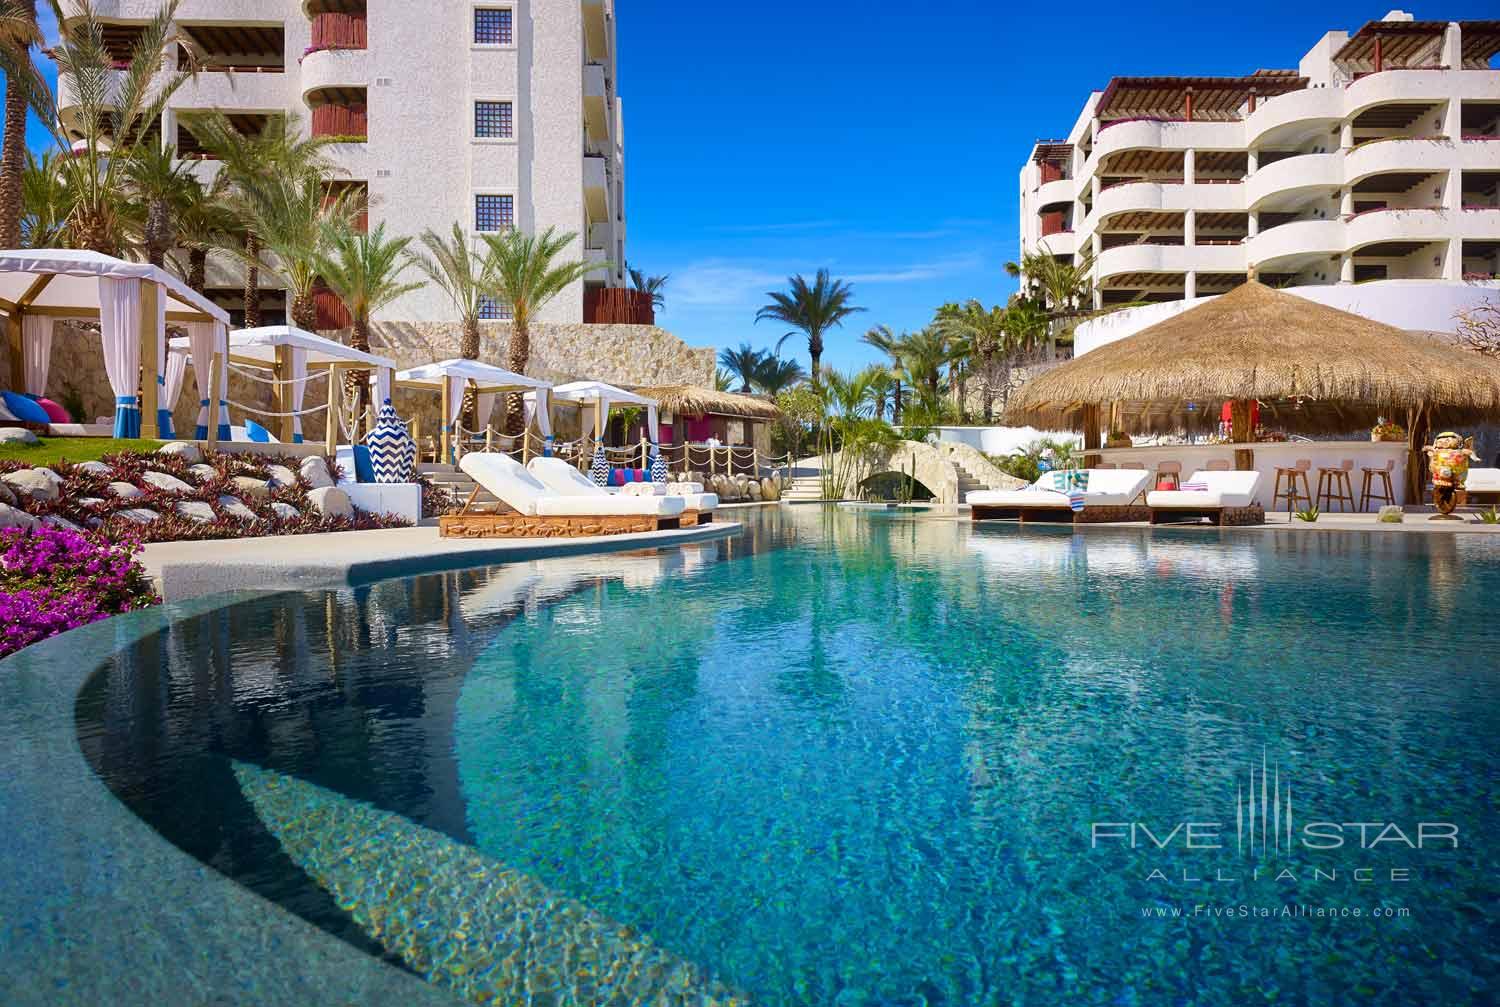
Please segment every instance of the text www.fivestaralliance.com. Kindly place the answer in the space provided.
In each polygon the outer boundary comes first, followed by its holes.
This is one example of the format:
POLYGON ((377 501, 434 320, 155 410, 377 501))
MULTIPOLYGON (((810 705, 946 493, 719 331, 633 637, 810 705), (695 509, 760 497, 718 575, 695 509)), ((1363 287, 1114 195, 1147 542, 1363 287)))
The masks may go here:
POLYGON ((1406 907, 1388 906, 1360 906, 1287 903, 1268 905, 1254 905, 1243 903, 1230 905, 1153 905, 1140 907, 1141 917, 1147 919, 1180 920, 1260 919, 1395 919, 1412 917, 1412 910, 1406 907))

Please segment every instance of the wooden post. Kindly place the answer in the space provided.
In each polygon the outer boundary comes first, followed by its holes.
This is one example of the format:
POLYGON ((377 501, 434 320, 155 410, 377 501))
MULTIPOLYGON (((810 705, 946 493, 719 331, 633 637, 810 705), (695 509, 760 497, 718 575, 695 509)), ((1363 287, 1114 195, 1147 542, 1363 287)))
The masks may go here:
POLYGON ((440 460, 442 464, 449 465, 453 464, 451 453, 451 381, 444 374, 441 378, 440 407, 441 415, 440 460))
POLYGON ((1257 105, 1257 92, 1256 88, 1252 87, 1249 92, 1248 112, 1252 114, 1256 111, 1257 105))
POLYGON ((492 453, 494 448, 494 429, 492 425, 487 422, 485 434, 485 449, 487 453, 492 453))
POLYGON ((531 436, 529 427, 523 430, 521 435, 522 443, 522 463, 525 464, 529 463, 530 457, 530 448, 531 436))
POLYGON ((157 307, 161 290, 156 282, 144 279, 140 284, 140 304, 139 313, 140 335, 140 362, 143 370, 141 404, 141 439, 158 440, 160 435, 157 412, 159 387, 158 380, 161 375, 161 363, 158 344, 159 337, 157 307))
POLYGON ((1383 71, 1383 41, 1381 37, 1377 35, 1374 41, 1373 62, 1375 74, 1383 71))
POLYGON ((199 389, 200 397, 208 399, 209 403, 207 417, 207 445, 210 450, 217 449, 220 413, 219 402, 219 393, 221 382, 221 375, 227 373, 227 360, 225 356, 216 351, 212 354, 210 377, 210 386, 207 390, 199 389))
POLYGON ((324 445, 326 454, 332 456, 336 453, 339 427, 338 411, 339 407, 338 365, 330 362, 328 370, 327 395, 328 407, 325 411, 325 430, 324 445))
POLYGON ((22 335, 22 312, 18 310, 7 315, 6 333, 10 364, 10 387, 17 391, 24 389, 24 351, 22 335))
POLYGON ((1424 450, 1430 434, 1430 415, 1424 402, 1408 413, 1409 451, 1407 466, 1405 504, 1423 504, 1428 472, 1427 458, 1424 450))
POLYGON ((1193 121, 1193 89, 1190 87, 1186 89, 1184 101, 1184 117, 1186 121, 1193 121))
POLYGON ((421 435, 421 413, 419 409, 413 417, 412 432, 413 441, 417 446, 419 456, 418 460, 421 460, 420 455, 424 448, 421 435))
MULTIPOLYGON (((1236 446, 1253 442, 1253 430, 1251 425, 1252 403, 1247 400, 1236 400, 1231 403, 1231 440, 1236 446)), ((1250 471, 1254 469, 1254 453, 1252 449, 1236 447, 1235 454, 1235 466, 1237 471, 1250 471)))
POLYGON ((647 439, 643 431, 640 441, 641 461, 641 466, 643 470, 649 469, 650 465, 648 452, 647 439))
POLYGON ((595 399, 594 408, 594 438, 596 446, 604 444, 605 436, 605 432, 603 428, 604 421, 603 398, 595 399))
POLYGON ((1098 452, 1102 446, 1100 436, 1100 407, 1096 404, 1084 404, 1082 412, 1082 419, 1084 442, 1084 451, 1083 468, 1095 468, 1103 458, 1098 452))
MULTIPOLYGON (((292 397, 290 386, 280 383, 289 380, 292 376, 291 347, 278 345, 275 349, 275 360, 272 377, 279 383, 273 386, 273 399, 276 413, 290 413, 292 397)), ((294 418, 288 414, 278 418, 278 436, 283 444, 287 444, 293 441, 294 418)))

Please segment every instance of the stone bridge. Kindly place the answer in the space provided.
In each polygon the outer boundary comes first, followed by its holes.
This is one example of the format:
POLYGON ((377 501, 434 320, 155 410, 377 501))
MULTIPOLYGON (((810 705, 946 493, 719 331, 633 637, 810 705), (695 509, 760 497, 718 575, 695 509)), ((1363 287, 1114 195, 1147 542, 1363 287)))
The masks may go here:
MULTIPOLYGON (((934 502, 941 504, 961 504, 964 493, 973 488, 1008 489, 1023 486, 1023 482, 999 471, 978 451, 966 445, 942 442, 935 444, 905 440, 887 449, 878 450, 853 475, 854 486, 843 486, 843 497, 857 496, 856 487, 872 477, 885 473, 908 474, 934 494, 934 502)), ((834 471, 844 472, 842 453, 834 455, 834 471)))

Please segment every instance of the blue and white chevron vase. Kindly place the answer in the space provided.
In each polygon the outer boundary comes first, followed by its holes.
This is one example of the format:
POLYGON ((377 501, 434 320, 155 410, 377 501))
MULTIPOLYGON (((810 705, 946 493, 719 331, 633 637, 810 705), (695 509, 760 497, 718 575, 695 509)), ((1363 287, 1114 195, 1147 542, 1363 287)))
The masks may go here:
POLYGON ((416 445, 388 398, 379 410, 375 427, 365 439, 370 453, 375 482, 384 484, 407 483, 413 481, 416 445))
POLYGON ((608 486, 610 471, 602 445, 596 445, 590 468, 590 477, 594 484, 601 487, 608 486))
POLYGON ((652 482, 659 484, 666 484, 669 480, 669 468, 663 456, 658 450, 652 456, 650 469, 652 482))

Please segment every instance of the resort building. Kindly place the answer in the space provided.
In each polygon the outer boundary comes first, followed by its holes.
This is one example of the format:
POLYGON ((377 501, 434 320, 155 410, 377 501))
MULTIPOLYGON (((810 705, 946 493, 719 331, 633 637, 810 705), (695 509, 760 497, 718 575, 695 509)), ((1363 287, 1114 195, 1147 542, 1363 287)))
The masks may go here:
POLYGON ((1119 77, 1091 95, 1066 138, 1037 142, 1020 174, 1021 249, 1090 264, 1096 306, 1148 304, 1080 326, 1078 346, 1127 335, 1186 306, 1184 302, 1230 290, 1253 272, 1261 281, 1409 329, 1449 329, 1455 311, 1471 305, 1500 271, 1500 72, 1491 65, 1500 48, 1500 21, 1420 21, 1394 10, 1354 32, 1328 31, 1293 69, 1264 69, 1236 77, 1119 77))
MULTIPOLYGON (((596 263, 594 274, 546 307, 541 320, 560 324, 598 321, 650 323, 649 310, 631 316, 640 299, 607 291, 624 287, 625 210, 622 105, 617 89, 614 0, 428 0, 420 5, 398 0, 182 0, 176 21, 196 52, 201 71, 177 92, 161 124, 163 140, 187 159, 210 159, 194 133, 194 121, 210 111, 224 112, 242 132, 256 132, 274 117, 295 114, 312 135, 336 138, 332 153, 342 175, 336 184, 367 196, 369 223, 383 222, 391 234, 410 235, 460 222, 472 232, 556 229, 579 236, 569 255, 596 263)), ((95 0, 94 7, 109 23, 105 41, 122 62, 158 5, 137 0, 95 0)), ((452 316, 443 292, 429 286, 406 296, 384 313, 389 318, 428 323, 452 316)), ((237 313, 242 305, 239 271, 216 261, 210 275, 214 299, 237 313)), ((320 306, 327 328, 340 328, 342 305, 329 294, 320 306)), ((64 78, 58 105, 65 128, 76 107, 64 78)), ((264 305, 267 320, 279 320, 285 297, 271 290, 264 305)), ((491 317, 505 318, 505 305, 493 305, 491 317)))

